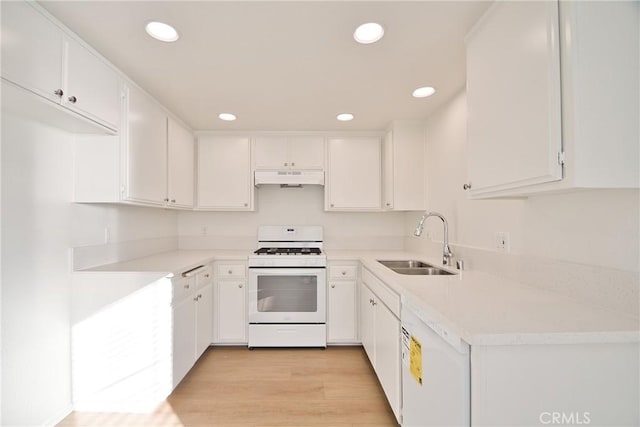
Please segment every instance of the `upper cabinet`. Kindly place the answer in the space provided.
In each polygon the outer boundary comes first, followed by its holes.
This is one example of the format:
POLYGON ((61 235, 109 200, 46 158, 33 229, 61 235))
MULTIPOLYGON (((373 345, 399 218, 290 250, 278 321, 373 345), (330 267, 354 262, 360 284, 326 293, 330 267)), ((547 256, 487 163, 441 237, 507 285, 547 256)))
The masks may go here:
POLYGON ((112 67, 103 59, 66 33, 38 8, 29 2, 2 2, 2 79, 52 102, 49 109, 44 109, 26 92, 15 91, 10 87, 6 87, 12 98, 3 98, 3 107, 14 109, 70 130, 115 133, 119 130, 121 98, 120 79, 112 67), (69 114, 63 119, 59 119, 61 110, 69 114), (76 118, 83 123, 74 123, 72 118, 76 118), (86 126, 88 120, 93 126, 86 126))
POLYGON ((127 122, 127 132, 124 138, 124 150, 126 154, 124 196, 125 200, 148 204, 164 205, 167 201, 167 116, 164 110, 152 99, 135 87, 128 87, 128 103, 126 112, 127 122))
POLYGON ((119 136, 100 136, 92 135, 75 137, 75 194, 74 201, 90 203, 130 203, 142 205, 175 208, 192 208, 194 195, 194 138, 191 131, 169 116, 162 106, 140 89, 132 85, 126 85, 125 90, 124 109, 122 131, 119 136))
POLYGON ((631 188, 639 186, 639 66, 639 5, 635 2, 496 2, 478 22, 467 38, 468 166, 468 185, 472 198, 526 196, 537 192, 563 190, 574 188, 631 188))
POLYGON ((381 192, 382 188, 381 171, 381 158, 382 146, 380 137, 344 137, 340 138, 329 138, 327 142, 327 173, 325 191, 325 210, 364 211, 375 211, 381 209, 381 192))
POLYGON ((424 121, 412 120, 395 120, 383 139, 383 209, 388 210, 405 211, 426 210, 425 154, 424 130, 424 121))
POLYGON ((473 30, 467 41, 468 171, 473 195, 562 179, 562 167, 558 158, 561 151, 560 58, 558 30, 558 4, 554 2, 496 2, 473 30))
POLYGON ((257 170, 276 170, 280 169, 311 170, 320 170, 324 169, 325 140, 323 136, 311 135, 261 135, 254 138, 254 168, 257 170))
POLYGON ((251 142, 248 136, 235 136, 204 134, 199 134, 197 145, 197 208, 203 210, 254 210, 254 188, 251 177, 251 142))
POLYGON ((166 202, 172 207, 189 208, 193 207, 194 203, 194 192, 195 188, 194 184, 195 174, 194 166, 195 156, 195 146, 194 137, 190 130, 183 126, 173 118, 169 117, 167 131, 167 151, 168 155, 167 164, 168 181, 166 202))

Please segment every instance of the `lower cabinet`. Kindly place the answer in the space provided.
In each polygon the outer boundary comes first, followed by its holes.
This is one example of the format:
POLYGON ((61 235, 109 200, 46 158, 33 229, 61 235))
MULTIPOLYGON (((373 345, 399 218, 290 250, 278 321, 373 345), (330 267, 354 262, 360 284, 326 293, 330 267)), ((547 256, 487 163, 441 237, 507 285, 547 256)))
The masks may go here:
POLYGON ((213 302, 214 311, 213 334, 213 343, 218 344, 248 344, 247 336, 248 318, 246 302, 247 298, 246 289, 246 262, 220 262, 215 264, 215 276, 213 302))
POLYGON ((174 301, 172 305, 173 325, 173 389, 177 386, 212 342, 212 317, 213 312, 212 299, 213 274, 211 266, 203 266, 189 272, 182 273, 182 277, 173 280, 173 289, 174 301))
POLYGON ((327 342, 330 344, 353 344, 359 342, 358 331, 358 320, 357 275, 358 263, 354 261, 349 263, 329 264, 327 299, 327 342))
POLYGON ((364 270, 360 292, 360 329, 362 344, 369 358, 397 420, 400 421, 401 395, 401 350, 400 345, 401 335, 399 315, 399 296, 391 291, 381 282, 366 270, 364 270))

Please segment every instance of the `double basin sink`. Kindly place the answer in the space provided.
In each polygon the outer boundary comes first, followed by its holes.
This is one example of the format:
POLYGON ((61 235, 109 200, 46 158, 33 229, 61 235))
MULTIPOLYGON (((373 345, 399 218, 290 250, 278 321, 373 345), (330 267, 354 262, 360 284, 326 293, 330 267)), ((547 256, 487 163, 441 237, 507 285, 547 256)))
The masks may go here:
POLYGON ((379 263, 397 273, 407 275, 453 275, 456 274, 448 271, 420 261, 412 260, 378 260, 379 263))

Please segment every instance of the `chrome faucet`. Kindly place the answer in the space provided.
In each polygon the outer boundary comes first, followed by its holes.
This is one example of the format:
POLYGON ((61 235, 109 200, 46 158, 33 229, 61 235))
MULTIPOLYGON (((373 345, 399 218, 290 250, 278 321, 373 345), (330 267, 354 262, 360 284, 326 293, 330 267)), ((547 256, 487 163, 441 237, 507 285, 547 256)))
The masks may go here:
POLYGON ((448 224, 445 218, 442 214, 435 212, 425 212, 417 226, 413 234, 417 237, 421 236, 423 229, 424 223, 427 218, 433 216, 437 217, 441 219, 444 225, 443 265, 451 265, 453 255, 449 247, 448 240, 448 224))

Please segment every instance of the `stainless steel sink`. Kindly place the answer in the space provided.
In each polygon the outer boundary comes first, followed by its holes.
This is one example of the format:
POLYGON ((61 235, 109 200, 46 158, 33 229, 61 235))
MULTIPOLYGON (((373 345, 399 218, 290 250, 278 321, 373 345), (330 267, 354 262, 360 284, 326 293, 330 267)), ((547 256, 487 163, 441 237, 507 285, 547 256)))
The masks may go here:
POLYGON ((378 260, 378 262, 395 272, 399 274, 410 275, 452 275, 457 274, 448 271, 420 261, 412 260, 378 260))

